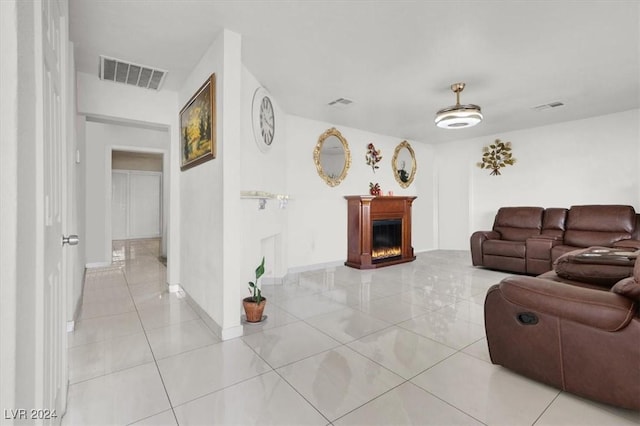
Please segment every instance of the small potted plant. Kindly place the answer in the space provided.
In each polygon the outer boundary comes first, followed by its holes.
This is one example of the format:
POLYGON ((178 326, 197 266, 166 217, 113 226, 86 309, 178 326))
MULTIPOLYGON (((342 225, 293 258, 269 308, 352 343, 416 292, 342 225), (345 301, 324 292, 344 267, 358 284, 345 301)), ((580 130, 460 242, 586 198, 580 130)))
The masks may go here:
POLYGON ((369 189, 370 195, 376 196, 380 196, 381 194, 381 189, 378 183, 373 184, 375 183, 370 182, 369 185, 369 189))
POLYGON ((265 258, 263 257, 260 265, 255 269, 255 282, 249 282, 249 292, 253 295, 243 299, 243 305, 245 312, 247 322, 254 323, 262 321, 263 313, 266 303, 266 298, 262 297, 262 295, 258 280, 264 273, 264 266, 265 258))

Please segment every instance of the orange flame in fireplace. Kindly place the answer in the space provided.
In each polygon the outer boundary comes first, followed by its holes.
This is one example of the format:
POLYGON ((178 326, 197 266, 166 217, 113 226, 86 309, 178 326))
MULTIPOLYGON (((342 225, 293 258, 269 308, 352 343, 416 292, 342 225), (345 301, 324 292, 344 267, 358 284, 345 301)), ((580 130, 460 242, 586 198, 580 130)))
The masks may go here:
POLYGON ((380 248, 372 250, 372 259, 380 259, 399 256, 403 253, 400 247, 383 247, 385 248, 380 248))

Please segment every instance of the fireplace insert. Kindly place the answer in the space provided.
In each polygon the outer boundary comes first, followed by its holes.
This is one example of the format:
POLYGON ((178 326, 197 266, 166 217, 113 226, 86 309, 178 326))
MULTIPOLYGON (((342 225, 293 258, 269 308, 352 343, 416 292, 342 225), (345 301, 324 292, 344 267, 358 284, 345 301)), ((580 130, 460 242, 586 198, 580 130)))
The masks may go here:
POLYGON ((374 263, 402 256, 402 219, 385 219, 383 220, 373 220, 372 245, 372 261, 374 263))

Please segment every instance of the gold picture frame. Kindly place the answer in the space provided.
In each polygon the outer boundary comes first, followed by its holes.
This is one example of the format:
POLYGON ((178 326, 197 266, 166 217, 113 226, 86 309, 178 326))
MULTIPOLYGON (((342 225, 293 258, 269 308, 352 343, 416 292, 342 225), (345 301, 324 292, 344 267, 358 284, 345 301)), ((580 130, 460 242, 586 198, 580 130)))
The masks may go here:
POLYGON ((215 74, 212 74, 181 110, 179 115, 180 123, 180 134, 181 170, 183 171, 212 159, 216 158, 216 143, 215 74))

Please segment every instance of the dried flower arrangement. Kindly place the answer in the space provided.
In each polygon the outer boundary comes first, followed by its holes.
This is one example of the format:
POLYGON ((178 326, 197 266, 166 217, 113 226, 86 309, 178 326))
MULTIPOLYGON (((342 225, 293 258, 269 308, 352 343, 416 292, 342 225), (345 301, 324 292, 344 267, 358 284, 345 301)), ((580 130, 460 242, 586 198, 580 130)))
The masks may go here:
POLYGON ((376 164, 383 159, 380 150, 376 150, 373 144, 369 143, 367 147, 366 162, 367 165, 371 166, 373 171, 374 171, 380 167, 376 164))

